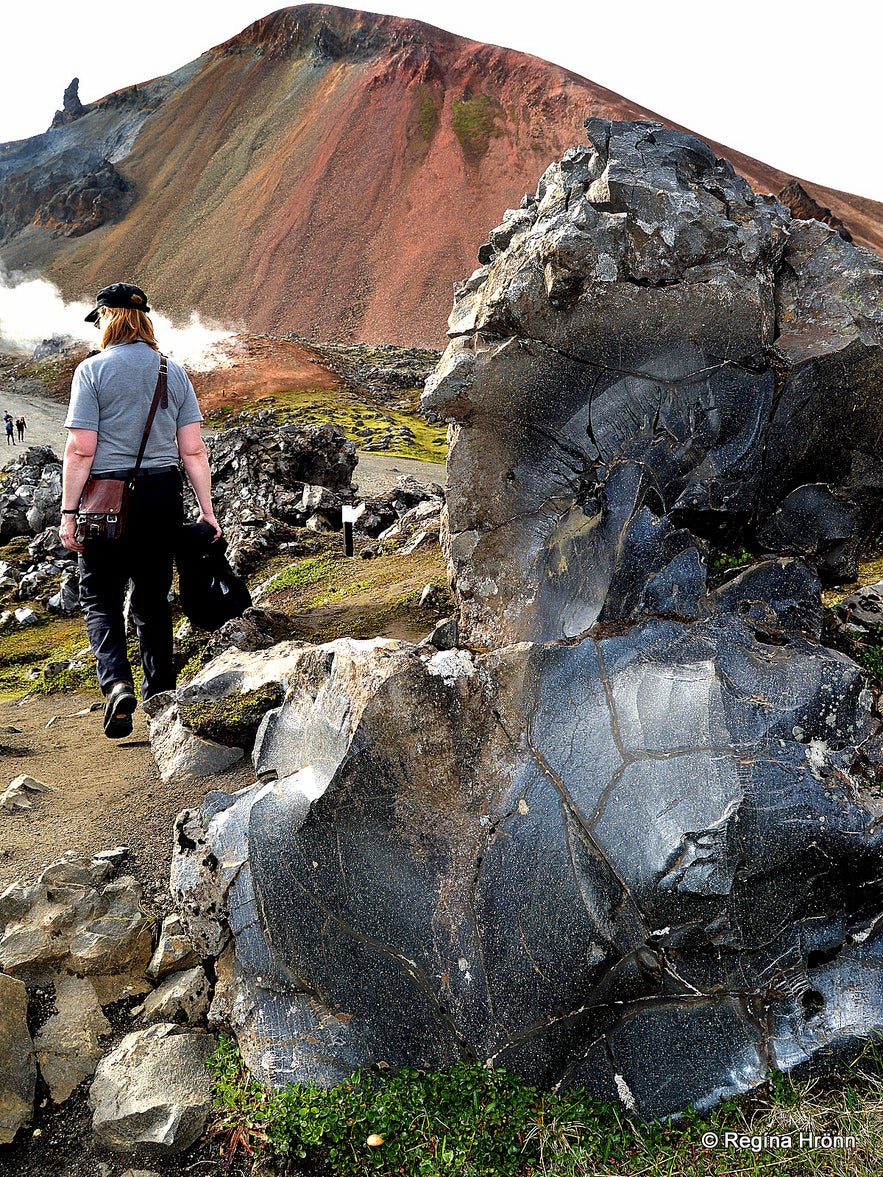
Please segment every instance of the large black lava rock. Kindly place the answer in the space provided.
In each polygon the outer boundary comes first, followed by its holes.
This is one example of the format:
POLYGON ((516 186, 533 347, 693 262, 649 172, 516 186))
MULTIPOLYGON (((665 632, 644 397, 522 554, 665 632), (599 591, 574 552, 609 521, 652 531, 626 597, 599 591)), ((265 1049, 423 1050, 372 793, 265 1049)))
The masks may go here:
POLYGON ((883 1025, 883 807, 861 778, 862 751, 879 739, 880 721, 865 673, 850 659, 821 645, 820 583, 848 575, 877 518, 883 474, 874 450, 883 422, 878 389, 883 371, 883 263, 819 223, 795 221, 774 198, 759 196, 701 141, 653 123, 588 122, 591 147, 568 152, 483 246, 484 265, 457 291, 450 345, 427 389, 426 404, 453 423, 442 536, 459 611, 460 648, 344 640, 265 655, 234 653, 204 677, 235 694, 273 672, 287 693, 257 731, 254 785, 234 795, 215 793, 179 819, 173 885, 192 935, 220 961, 215 1015, 232 1023, 250 1067, 272 1081, 337 1081, 358 1066, 444 1065, 465 1057, 507 1067, 537 1084, 578 1084, 647 1118, 705 1106, 760 1083, 773 1069, 824 1068, 883 1025), (736 540, 765 558, 708 590, 709 548, 736 540))

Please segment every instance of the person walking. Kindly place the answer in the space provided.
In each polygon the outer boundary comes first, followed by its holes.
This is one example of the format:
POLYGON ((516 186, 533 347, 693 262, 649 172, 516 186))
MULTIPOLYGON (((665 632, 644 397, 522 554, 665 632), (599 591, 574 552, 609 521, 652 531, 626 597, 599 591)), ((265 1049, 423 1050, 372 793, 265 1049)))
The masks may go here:
POLYGON ((24 439, 24 435, 27 425, 24 417, 20 416, 15 422, 18 438, 21 443, 24 439))
POLYGON ((6 414, 4 418, 7 442, 7 445, 12 444, 14 447, 16 444, 13 432, 13 420, 10 414, 6 414))
POLYGON ((128 582, 132 582, 131 611, 138 639, 143 677, 142 700, 175 687, 171 607, 168 600, 173 571, 173 552, 183 521, 181 461, 195 493, 200 512, 198 521, 209 523, 219 539, 222 532, 212 509, 210 469, 200 426, 202 415, 191 383, 182 367, 167 360, 167 394, 159 403, 131 496, 125 533, 120 539, 76 539, 76 513, 87 478, 131 478, 158 380, 161 359, 144 290, 120 281, 98 291, 95 308, 85 317, 102 331, 100 352, 82 362, 74 372, 65 427, 69 430, 63 460, 61 543, 79 556, 80 594, 90 646, 96 658, 98 681, 105 696, 104 733, 112 739, 130 735, 137 703, 126 646, 124 598, 128 582))

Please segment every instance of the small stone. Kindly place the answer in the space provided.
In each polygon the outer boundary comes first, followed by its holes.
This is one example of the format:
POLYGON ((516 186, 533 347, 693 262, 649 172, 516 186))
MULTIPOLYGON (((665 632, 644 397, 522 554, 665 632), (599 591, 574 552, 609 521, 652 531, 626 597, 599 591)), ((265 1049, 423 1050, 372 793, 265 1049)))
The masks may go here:
POLYGON ((198 959, 193 943, 183 928, 179 915, 173 914, 164 919, 158 944, 146 971, 149 977, 158 980, 177 970, 184 970, 196 964, 198 959))
POLYGON ((198 1021, 208 1011, 210 998, 210 983, 203 969, 199 966, 186 971, 172 974, 165 979, 158 988, 146 998, 139 1016, 144 1022, 153 1019, 168 1022, 186 1022, 192 1024, 198 1021))
POLYGON ((92 856, 93 860, 110 862, 113 867, 119 867, 128 856, 130 852, 129 847, 122 845, 103 851, 98 852, 92 856))
POLYGON ((23 773, 11 781, 9 785, 0 796, 0 808, 8 812, 33 809, 33 796, 50 792, 50 787, 23 773))
POLYGON ((157 1155, 168 1156, 184 1151, 199 1138, 211 1109, 212 1080, 204 1064, 217 1044, 212 1035, 189 1031, 168 1023, 162 1023, 127 1035, 118 1046, 99 1063, 89 1094, 89 1103, 94 1113, 92 1126, 99 1144, 123 1155, 144 1147, 157 1155))

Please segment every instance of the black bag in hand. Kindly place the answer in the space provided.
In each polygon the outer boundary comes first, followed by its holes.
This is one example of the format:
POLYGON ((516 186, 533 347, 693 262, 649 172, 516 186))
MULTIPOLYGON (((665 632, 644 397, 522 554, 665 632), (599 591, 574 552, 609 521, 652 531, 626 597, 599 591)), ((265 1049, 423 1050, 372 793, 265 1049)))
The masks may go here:
POLYGON ((208 523, 196 523, 183 526, 174 555, 179 577, 179 597, 182 610, 191 623, 198 628, 213 631, 232 618, 240 616, 252 603, 248 588, 244 581, 235 574, 226 558, 227 543, 225 539, 214 540, 214 529, 208 523))

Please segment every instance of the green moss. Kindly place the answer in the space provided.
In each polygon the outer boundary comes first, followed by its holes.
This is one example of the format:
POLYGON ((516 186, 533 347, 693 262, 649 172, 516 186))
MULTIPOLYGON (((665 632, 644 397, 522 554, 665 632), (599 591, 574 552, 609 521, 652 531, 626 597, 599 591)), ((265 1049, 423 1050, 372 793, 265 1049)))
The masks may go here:
POLYGON ((269 593, 288 588, 302 588, 319 582, 333 575, 337 567, 334 557, 326 553, 318 556, 312 556, 292 564, 277 573, 267 585, 265 591, 269 593))
POLYGON ((33 538, 32 536, 16 536, 0 549, 0 558, 9 561, 13 561, 24 559, 29 556, 28 547, 33 538))
POLYGON ((0 634, 0 694, 9 697, 20 697, 25 694, 48 694, 63 690, 91 687, 97 684, 93 661, 88 654, 82 654, 88 643, 82 617, 62 618, 42 615, 37 624, 21 628, 10 628, 0 634), (82 659, 83 665, 47 674, 46 665, 72 660, 75 656, 82 659))
POLYGON ((380 437, 389 436, 389 444, 381 451, 387 455, 437 462, 446 460, 447 426, 428 423, 418 414, 391 408, 384 408, 339 394, 324 395, 317 391, 310 393, 292 391, 277 393, 273 398, 262 401, 261 409, 272 408, 277 422, 302 426, 314 426, 332 423, 339 426, 347 438, 362 449, 380 437))
POLYGON ((488 150, 490 139, 503 134, 496 122, 504 113, 498 104, 482 93, 473 99, 452 100, 453 129, 467 158, 474 160, 480 159, 488 150))
POLYGON ((259 725, 266 712, 280 705, 285 693, 280 683, 266 683, 254 690, 181 707, 180 713, 183 724, 198 736, 229 746, 247 747, 252 744, 259 725))
POLYGON ((421 101, 418 116, 418 131, 421 138, 425 140, 429 140, 437 128, 439 121, 439 111, 436 103, 432 96, 426 94, 421 101))

